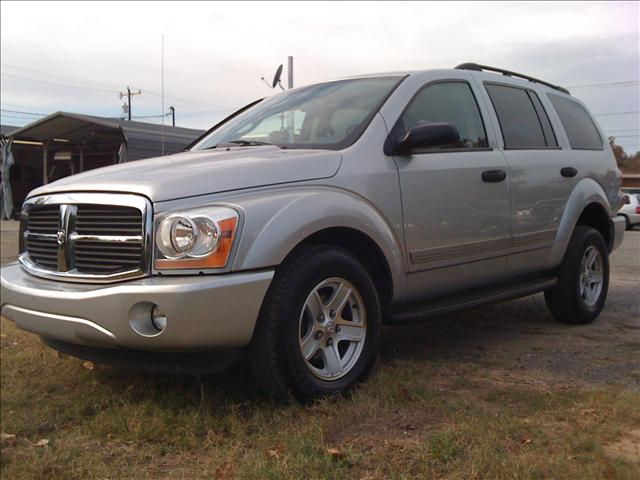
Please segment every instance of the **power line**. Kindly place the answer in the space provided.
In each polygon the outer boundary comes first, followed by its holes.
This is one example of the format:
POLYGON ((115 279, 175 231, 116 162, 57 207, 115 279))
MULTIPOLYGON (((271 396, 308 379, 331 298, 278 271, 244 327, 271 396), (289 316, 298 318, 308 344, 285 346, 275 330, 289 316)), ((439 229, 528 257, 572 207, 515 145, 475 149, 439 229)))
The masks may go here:
POLYGON ((13 110, 0 108, 1 111, 16 114, 23 114, 37 116, 45 116, 49 114, 38 113, 36 113, 21 111, 13 110))
MULTIPOLYGON (((41 76, 64 82, 70 82, 79 83, 92 86, 74 87, 75 88, 83 88, 91 90, 106 91, 114 91, 113 89, 120 89, 121 85, 109 82, 96 81, 82 78, 20 67, 4 63, 1 63, 3 66, 41 76)), ((180 97, 168 96, 165 95, 165 99, 174 100, 173 103, 180 103, 202 111, 205 108, 220 108, 226 111, 231 110, 231 108, 188 99, 180 97)), ((60 86, 70 86, 59 83, 32 78, 4 72, 1 74, 17 78, 60 86)), ((145 93, 158 97, 162 97, 162 94, 149 89, 143 89, 145 93)))
POLYGON ((576 89, 589 88, 612 87, 632 86, 640 84, 640 81, 636 80, 630 80, 628 81, 621 81, 604 83, 594 84, 588 84, 580 85, 568 86, 565 88, 576 89))
POLYGON ((131 118, 138 119, 144 119, 157 118, 166 117, 172 114, 169 112, 162 115, 154 115, 138 116, 134 116, 131 118))
POLYGON ((61 74, 26 68, 13 65, 2 62, 0 64, 6 67, 17 70, 38 75, 56 79, 76 82, 89 84, 89 85, 119 88, 121 87, 121 85, 109 82, 99 81, 81 78, 68 75, 61 74))
POLYGON ((60 87, 76 89, 81 89, 95 91, 107 92, 112 93, 116 92, 116 90, 110 89, 89 87, 87 86, 72 85, 37 79, 30 78, 5 72, 1 72, 1 75, 18 79, 23 80, 44 84, 52 85, 60 87))
POLYGON ((615 112, 605 113, 595 114, 595 116, 608 116, 621 115, 636 114, 640 113, 640 111, 628 111, 624 112, 615 112))
POLYGON ((10 114, 0 113, 0 117, 13 118, 23 120, 32 121, 35 120, 31 117, 19 116, 10 114))

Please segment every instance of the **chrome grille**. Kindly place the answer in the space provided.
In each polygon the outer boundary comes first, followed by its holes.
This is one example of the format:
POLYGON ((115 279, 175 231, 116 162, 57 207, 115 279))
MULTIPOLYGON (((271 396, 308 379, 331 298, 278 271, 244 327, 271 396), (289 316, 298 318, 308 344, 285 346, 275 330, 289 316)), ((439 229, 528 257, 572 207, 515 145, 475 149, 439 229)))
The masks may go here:
POLYGON ((150 242, 151 210, 149 203, 143 198, 135 195, 117 194, 58 194, 26 200, 23 210, 24 232, 24 251, 19 258, 27 270, 37 275, 73 281, 111 281, 145 275, 148 271, 150 242))
POLYGON ((105 205, 78 205, 75 222, 75 233, 82 235, 101 235, 105 234, 114 235, 142 235, 142 222, 141 213, 137 208, 105 205))
POLYGON ((56 237, 59 220, 59 211, 60 209, 58 205, 48 205, 34 210, 28 218, 26 224, 27 230, 33 234, 42 234, 42 236, 31 235, 25 237, 25 247, 29 251, 29 255, 33 262, 42 267, 52 269, 57 269, 57 251, 58 247, 56 237))

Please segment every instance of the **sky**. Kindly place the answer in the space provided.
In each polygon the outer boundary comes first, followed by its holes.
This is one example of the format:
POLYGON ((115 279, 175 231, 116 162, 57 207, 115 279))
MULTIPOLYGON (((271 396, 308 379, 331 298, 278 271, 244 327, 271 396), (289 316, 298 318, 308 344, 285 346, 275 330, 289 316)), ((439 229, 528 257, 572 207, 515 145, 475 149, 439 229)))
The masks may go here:
POLYGON ((171 104, 176 110, 176 125, 205 129, 250 101, 276 93, 261 81, 261 77, 271 79, 278 64, 286 63, 288 54, 294 56, 294 85, 300 86, 340 77, 375 72, 447 68, 466 62, 486 64, 520 72, 569 88, 572 94, 586 103, 603 127, 629 153, 640 149, 640 2, 503 2, 352 2, 258 2, 140 2, 0 2, 0 82, 1 124, 20 126, 57 110, 115 117, 121 116, 123 100, 117 95, 128 86, 143 92, 132 99, 132 115, 143 121, 162 122, 162 38, 164 34, 164 113, 171 104))

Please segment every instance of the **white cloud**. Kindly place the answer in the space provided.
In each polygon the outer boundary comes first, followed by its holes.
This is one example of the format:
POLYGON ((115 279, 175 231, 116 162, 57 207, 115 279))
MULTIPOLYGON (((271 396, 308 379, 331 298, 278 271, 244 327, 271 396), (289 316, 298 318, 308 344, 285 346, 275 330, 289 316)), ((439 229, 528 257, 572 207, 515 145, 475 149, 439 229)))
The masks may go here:
MULTIPOLYGON (((562 84, 593 83, 639 78, 639 3, 586 2, 526 3, 443 2, 265 3, 146 2, 136 3, 56 2, 34 3, 1 2, 2 105, 30 106, 41 111, 68 110, 119 116, 121 102, 116 92, 128 85, 147 91, 133 101, 134 112, 139 116, 160 113, 159 98, 147 92, 160 92, 161 34, 165 34, 165 90, 168 103, 175 104, 179 124, 206 128, 222 115, 202 110, 233 109, 270 92, 259 80, 261 75, 270 76, 278 63, 286 63, 286 55, 294 55, 297 86, 336 77, 369 72, 450 67, 465 61, 476 61, 514 69, 562 84), (15 70, 7 65, 105 82, 114 86, 94 86, 108 91, 73 89, 63 79, 15 70), (8 74, 67 84, 58 86, 18 79, 8 74)), ((614 109, 625 103, 638 103, 637 89, 575 91, 599 110, 608 99, 614 109)))

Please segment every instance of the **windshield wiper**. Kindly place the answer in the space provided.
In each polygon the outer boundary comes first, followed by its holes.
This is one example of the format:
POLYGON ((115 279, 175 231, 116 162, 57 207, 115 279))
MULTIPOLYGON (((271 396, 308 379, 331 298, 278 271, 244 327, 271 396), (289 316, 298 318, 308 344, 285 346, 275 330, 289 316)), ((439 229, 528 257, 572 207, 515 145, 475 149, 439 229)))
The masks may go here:
POLYGON ((217 145, 213 148, 221 148, 232 146, 267 146, 265 145, 274 146, 279 146, 267 142, 257 141, 253 141, 238 139, 239 140, 234 140, 226 142, 221 143, 217 145))

